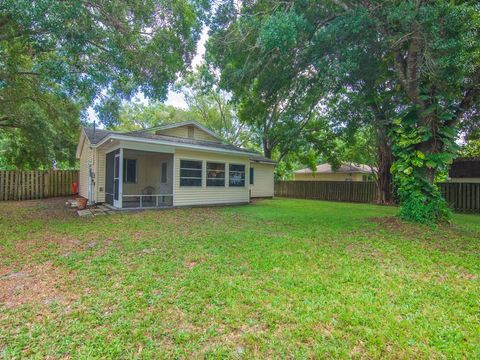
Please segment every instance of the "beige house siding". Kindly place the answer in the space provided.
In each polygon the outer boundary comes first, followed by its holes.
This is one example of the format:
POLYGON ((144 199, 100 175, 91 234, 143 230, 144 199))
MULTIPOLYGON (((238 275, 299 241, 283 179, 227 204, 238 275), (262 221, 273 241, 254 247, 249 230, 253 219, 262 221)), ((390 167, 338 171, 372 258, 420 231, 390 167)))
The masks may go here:
MULTIPOLYGON (((180 137, 187 138, 189 137, 188 130, 189 126, 181 126, 169 129, 160 130, 155 133, 170 136, 180 137)), ((190 126, 193 130, 193 138, 199 140, 203 140, 219 142, 217 141, 219 140, 204 131, 196 127, 190 126)))
POLYGON ((80 159, 79 182, 79 195, 83 197, 88 198, 88 166, 89 162, 93 161, 93 151, 90 147, 89 141, 85 137, 82 147, 82 152, 81 150, 79 161, 80 159))
POLYGON ((106 164, 106 155, 104 150, 99 149, 95 149, 95 175, 96 179, 95 184, 95 195, 96 193, 95 200, 97 202, 105 202, 105 186, 106 164))
POLYGON ((210 141, 219 142, 219 140, 218 139, 203 131, 197 128, 194 128, 194 138, 199 140, 203 140, 210 141))
POLYGON ((90 148, 90 143, 85 138, 80 157, 79 186, 79 195, 88 199, 88 193, 89 163, 91 163, 93 167, 93 171, 95 175, 94 183, 95 183, 93 198, 95 202, 105 202, 105 151, 90 148))
POLYGON ((249 191, 248 178, 250 162, 248 158, 240 156, 216 154, 214 153, 177 149, 174 158, 174 206, 202 205, 213 204, 244 203, 249 203, 249 191), (198 160, 202 161, 202 187, 180 187, 180 159, 191 160, 198 160), (226 163, 226 172, 225 187, 206 187, 206 161, 226 163), (229 164, 244 164, 246 170, 244 187, 228 187, 228 170, 229 164))
POLYGON ((156 134, 163 135, 179 137, 186 137, 188 136, 186 127, 177 127, 175 128, 167 129, 156 131, 156 134))
POLYGON ((254 184, 250 186, 251 192, 251 197, 274 197, 274 168, 275 168, 273 164, 268 164, 252 163, 251 165, 254 170, 254 184))
POLYGON ((359 182, 363 181, 363 176, 368 174, 356 173, 349 174, 347 173, 336 173, 322 174, 316 173, 318 174, 314 174, 308 173, 310 174, 294 174, 294 180, 303 181, 359 181, 359 182))

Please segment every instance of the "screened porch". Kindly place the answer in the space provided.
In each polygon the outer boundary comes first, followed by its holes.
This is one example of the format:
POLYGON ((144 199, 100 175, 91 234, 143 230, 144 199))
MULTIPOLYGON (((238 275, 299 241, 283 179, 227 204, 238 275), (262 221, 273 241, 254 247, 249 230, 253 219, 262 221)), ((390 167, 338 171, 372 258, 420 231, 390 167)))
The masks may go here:
POLYGON ((106 154, 106 202, 112 206, 117 208, 130 209, 171 207, 173 203, 173 154, 126 149, 123 148, 106 154))

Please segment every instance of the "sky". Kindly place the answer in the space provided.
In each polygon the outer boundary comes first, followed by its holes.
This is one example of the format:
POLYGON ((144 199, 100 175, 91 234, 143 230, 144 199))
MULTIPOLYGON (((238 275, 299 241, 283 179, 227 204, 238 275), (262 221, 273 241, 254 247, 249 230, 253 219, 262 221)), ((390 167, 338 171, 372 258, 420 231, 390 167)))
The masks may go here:
MULTIPOLYGON (((197 51, 192 61, 191 68, 195 69, 203 62, 205 51, 205 44, 208 38, 208 27, 203 27, 200 39, 197 45, 197 51)), ((169 90, 165 104, 174 106, 180 108, 186 109, 187 105, 183 94, 172 90, 169 90)), ((96 121, 98 125, 98 118, 93 108, 89 107, 87 110, 87 115, 89 123, 90 122, 96 121)), ((134 101, 140 103, 147 104, 149 100, 145 98, 142 93, 138 93, 140 94, 136 95, 134 101)))

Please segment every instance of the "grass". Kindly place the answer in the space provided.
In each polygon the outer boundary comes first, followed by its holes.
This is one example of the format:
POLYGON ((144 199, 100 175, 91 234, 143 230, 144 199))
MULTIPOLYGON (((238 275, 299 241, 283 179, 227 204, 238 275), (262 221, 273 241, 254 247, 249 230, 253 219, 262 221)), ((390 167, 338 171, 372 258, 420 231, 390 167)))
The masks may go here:
POLYGON ((283 357, 308 358, 480 358, 480 328, 479 317, 480 295, 480 216, 456 214, 453 225, 434 229, 400 222, 393 218, 395 208, 355 204, 276 199, 238 207, 150 211, 91 218, 75 218, 57 201, 0 204, 0 358, 82 357, 104 358, 201 357, 266 358, 283 357))

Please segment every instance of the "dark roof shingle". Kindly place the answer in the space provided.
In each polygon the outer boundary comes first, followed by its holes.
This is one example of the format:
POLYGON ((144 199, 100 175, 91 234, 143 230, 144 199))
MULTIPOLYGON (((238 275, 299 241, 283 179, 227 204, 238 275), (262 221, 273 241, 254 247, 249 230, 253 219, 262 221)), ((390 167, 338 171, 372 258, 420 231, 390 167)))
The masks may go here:
POLYGON ((85 133, 91 144, 97 144, 106 137, 111 134, 114 134, 147 139, 163 141, 172 143, 172 145, 179 144, 195 145, 205 147, 209 147, 213 149, 218 149, 242 152, 251 155, 250 159, 253 161, 260 161, 274 164, 276 162, 263 156, 259 153, 236 146, 219 142, 195 139, 153 134, 146 130, 142 131, 122 132, 117 132, 100 129, 86 128, 84 128, 85 133))
POLYGON ((88 127, 89 128, 85 127, 83 129, 88 139, 92 145, 96 145, 98 143, 104 138, 114 132, 101 129, 95 129, 88 127))

